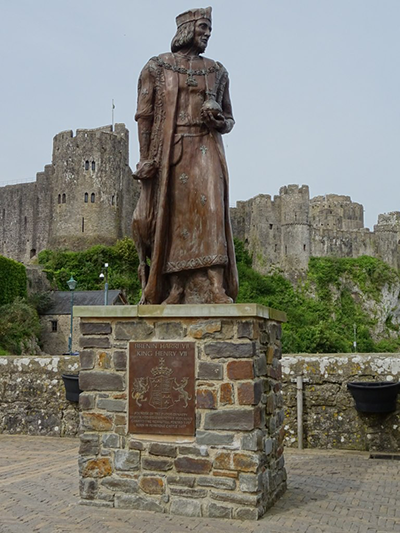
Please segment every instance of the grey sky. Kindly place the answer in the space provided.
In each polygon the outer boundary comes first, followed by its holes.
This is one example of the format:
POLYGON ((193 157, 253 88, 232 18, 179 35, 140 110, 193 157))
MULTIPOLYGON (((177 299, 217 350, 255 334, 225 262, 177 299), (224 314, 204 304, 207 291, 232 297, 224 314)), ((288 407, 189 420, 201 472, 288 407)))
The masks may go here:
MULTIPOLYGON (((346 194, 364 205, 366 226, 373 227, 379 213, 400 210, 400 72, 398 67, 400 51, 400 0, 213 0, 213 33, 205 55, 222 62, 230 72, 231 92, 236 124, 232 133, 224 137, 230 173, 231 205, 260 193, 275 195, 281 186, 291 183, 309 184, 311 196, 330 193, 346 194)), ((141 68, 151 56, 167 51, 175 30, 175 16, 188 8, 208 5, 185 0, 0 0, 1 91, 0 184, 31 180, 51 159, 52 137, 61 130, 97 127, 111 122, 111 99, 115 100, 115 120, 126 124, 131 133, 131 167, 135 166, 138 151, 136 129, 133 117, 136 105, 136 83, 141 68)))

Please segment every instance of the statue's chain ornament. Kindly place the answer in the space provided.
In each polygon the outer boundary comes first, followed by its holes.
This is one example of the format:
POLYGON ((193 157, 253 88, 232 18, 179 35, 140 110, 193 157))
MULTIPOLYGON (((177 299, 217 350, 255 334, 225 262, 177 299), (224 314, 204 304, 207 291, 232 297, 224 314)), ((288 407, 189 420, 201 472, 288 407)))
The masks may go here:
POLYGON ((191 77, 194 76, 205 76, 212 73, 219 71, 220 67, 217 65, 212 66, 205 69, 188 69, 182 66, 174 65, 170 63, 164 61, 158 57, 156 59, 158 65, 168 70, 171 70, 178 73, 185 74, 191 77))

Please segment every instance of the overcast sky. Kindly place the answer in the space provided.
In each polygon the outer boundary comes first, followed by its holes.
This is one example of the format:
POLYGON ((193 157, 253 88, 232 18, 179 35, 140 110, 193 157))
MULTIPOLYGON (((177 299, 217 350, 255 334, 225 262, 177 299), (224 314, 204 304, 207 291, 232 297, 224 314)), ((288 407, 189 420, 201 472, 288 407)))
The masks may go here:
MULTIPOLYGON (((372 228, 379 213, 400 210, 400 0, 213 0, 213 32, 205 55, 222 62, 230 72, 231 94, 236 124, 232 132, 224 137, 230 173, 231 205, 261 193, 275 195, 281 186, 292 183, 309 184, 311 196, 330 193, 343 194, 364 205, 366 226, 372 228)), ((115 100, 115 120, 126 124, 131 133, 130 163, 133 169, 138 155, 136 125, 133 120, 136 104, 136 84, 141 68, 151 56, 168 51, 175 29, 175 16, 189 8, 209 5, 181 0, 0 0, 1 91, 0 106, 0 185, 34 180, 35 174, 51 161, 52 137, 62 130, 97 127, 111 123, 111 100, 115 100)))

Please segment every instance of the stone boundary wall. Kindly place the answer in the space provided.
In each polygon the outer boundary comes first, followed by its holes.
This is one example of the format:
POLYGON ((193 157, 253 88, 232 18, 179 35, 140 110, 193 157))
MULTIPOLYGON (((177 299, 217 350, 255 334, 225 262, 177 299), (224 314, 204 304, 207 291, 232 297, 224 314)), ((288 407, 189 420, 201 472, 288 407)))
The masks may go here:
MULTIPOLYGON (((297 448, 296 377, 303 374, 304 382, 304 446, 308 448, 321 448, 390 451, 400 451, 400 402, 396 412, 385 416, 364 414, 356 411, 353 399, 347 389, 347 381, 376 380, 384 381, 388 378, 400 379, 400 354, 304 354, 300 355, 283 355, 282 360, 283 401, 285 408, 285 446, 297 448)), ((79 414, 77 405, 66 400, 61 373, 77 373, 79 360, 73 356, 0 356, 0 433, 59 436, 78 436, 79 414)), ((206 387, 207 391, 203 394, 202 402, 213 400, 216 393, 206 387)), ((210 369, 214 368, 215 363, 211 363, 210 369)), ((241 382, 235 381, 237 387, 241 382)), ((230 388, 225 385, 222 390, 230 388)))
POLYGON ((347 383, 353 381, 400 381, 400 354, 380 353, 382 354, 303 354, 283 356, 282 361, 284 405, 286 410, 285 421, 285 445, 297 447, 297 424, 296 377, 302 375, 304 380, 303 391, 303 438, 304 448, 324 448, 390 452, 400 452, 400 395, 398 395, 397 411, 387 414, 367 414, 356 411, 353 398, 347 389, 347 383))
POLYGON ((81 370, 80 375, 81 399, 80 492, 83 504, 154 511, 180 515, 244 519, 258 519, 287 488, 283 454, 283 429, 284 415, 281 391, 281 324, 284 314, 254 305, 232 305, 209 306, 150 306, 114 308, 74 308, 74 316, 81 316, 81 370), (128 346, 132 340, 141 342, 168 341, 196 342, 195 370, 196 434, 190 437, 129 434, 128 429, 128 346))
POLYGON ((79 357, 72 356, 0 356, 0 433, 37 435, 46 436, 61 436, 72 437, 77 436, 79 428, 79 417, 78 404, 67 401, 65 395, 65 390, 61 376, 63 373, 70 374, 76 374, 79 369, 79 357))

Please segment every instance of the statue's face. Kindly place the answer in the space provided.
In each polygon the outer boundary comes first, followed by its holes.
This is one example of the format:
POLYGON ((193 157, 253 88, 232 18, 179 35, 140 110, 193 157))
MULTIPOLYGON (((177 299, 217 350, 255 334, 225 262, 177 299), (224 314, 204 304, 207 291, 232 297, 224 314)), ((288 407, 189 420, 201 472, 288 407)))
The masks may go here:
POLYGON ((198 49, 200 53, 204 52, 207 46, 209 38, 210 38, 212 29, 210 21, 206 19, 200 19, 195 22, 194 36, 193 43, 194 41, 194 46, 198 49))

